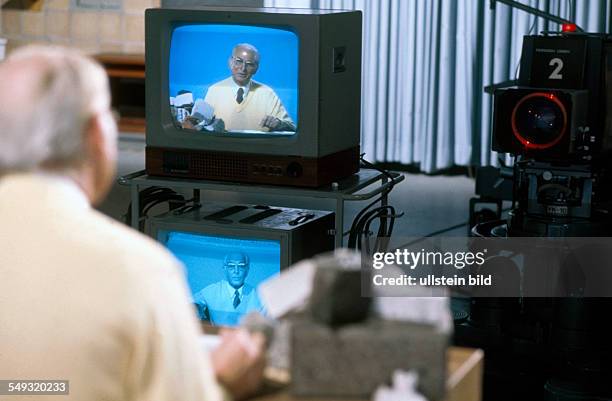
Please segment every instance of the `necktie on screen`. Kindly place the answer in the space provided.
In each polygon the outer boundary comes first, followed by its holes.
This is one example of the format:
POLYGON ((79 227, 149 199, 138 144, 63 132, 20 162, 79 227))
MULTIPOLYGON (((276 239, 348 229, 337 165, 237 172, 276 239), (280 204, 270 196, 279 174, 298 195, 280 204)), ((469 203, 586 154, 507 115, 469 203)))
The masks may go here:
POLYGON ((236 99, 237 103, 241 104, 244 98, 244 90, 243 88, 239 88, 237 92, 237 96, 236 99))
POLYGON ((235 290, 233 302, 233 306, 235 310, 241 302, 238 290, 235 290))

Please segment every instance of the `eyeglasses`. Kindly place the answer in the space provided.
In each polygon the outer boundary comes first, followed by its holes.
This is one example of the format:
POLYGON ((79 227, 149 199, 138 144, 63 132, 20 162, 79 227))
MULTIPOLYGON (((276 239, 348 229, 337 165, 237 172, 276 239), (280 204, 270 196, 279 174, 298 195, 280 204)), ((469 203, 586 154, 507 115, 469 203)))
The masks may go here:
POLYGON ((235 263, 233 262, 229 262, 224 264, 224 267, 228 269, 228 270, 237 271, 243 271, 247 269, 247 264, 242 262, 235 263))
POLYGON ((233 57, 233 65, 238 68, 243 68, 246 64, 246 68, 252 70, 257 68, 257 63, 252 62, 248 61, 245 62, 244 60, 238 57, 233 57))

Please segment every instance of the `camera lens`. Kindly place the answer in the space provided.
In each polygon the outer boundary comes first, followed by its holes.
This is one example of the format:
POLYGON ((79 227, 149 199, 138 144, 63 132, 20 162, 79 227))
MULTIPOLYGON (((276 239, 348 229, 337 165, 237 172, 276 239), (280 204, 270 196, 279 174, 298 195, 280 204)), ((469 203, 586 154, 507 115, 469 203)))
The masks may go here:
POLYGON ((512 116, 512 127, 515 135, 527 148, 542 149, 551 147, 558 143, 566 131, 567 115, 564 107, 557 97, 549 93, 531 93, 520 100, 514 108, 512 116))

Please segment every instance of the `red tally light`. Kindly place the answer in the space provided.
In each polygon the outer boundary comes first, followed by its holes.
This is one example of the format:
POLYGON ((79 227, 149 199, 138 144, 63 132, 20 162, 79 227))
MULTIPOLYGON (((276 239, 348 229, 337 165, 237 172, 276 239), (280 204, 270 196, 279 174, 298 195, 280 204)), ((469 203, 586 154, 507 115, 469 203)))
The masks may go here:
POLYGON ((577 25, 573 23, 565 23, 563 24, 562 25, 562 32, 576 32, 577 30, 577 25))

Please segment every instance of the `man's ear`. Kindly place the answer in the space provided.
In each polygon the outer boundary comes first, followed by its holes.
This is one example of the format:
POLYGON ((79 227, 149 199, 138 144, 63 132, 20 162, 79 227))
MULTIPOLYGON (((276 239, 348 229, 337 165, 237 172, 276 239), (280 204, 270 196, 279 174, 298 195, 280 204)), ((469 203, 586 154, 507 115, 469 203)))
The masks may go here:
POLYGON ((101 147, 102 150, 114 149, 117 135, 117 125, 115 119, 110 111, 102 111, 94 114, 90 120, 90 131, 89 135, 93 135, 92 139, 94 144, 101 147))
POLYGON ((232 70, 232 66, 233 56, 230 56, 228 59, 228 67, 230 70, 230 71, 232 70))
POLYGON ((103 199, 110 187, 114 178, 116 158, 116 127, 113 118, 109 113, 99 112, 92 115, 88 122, 85 134, 85 148, 89 173, 92 187, 92 195, 91 200, 94 205, 103 199))
POLYGON ((104 150, 104 147, 106 143, 104 136, 103 124, 101 116, 101 113, 96 113, 90 117, 87 123, 87 127, 84 134, 85 146, 87 154, 89 160, 98 160, 101 156, 104 150))

